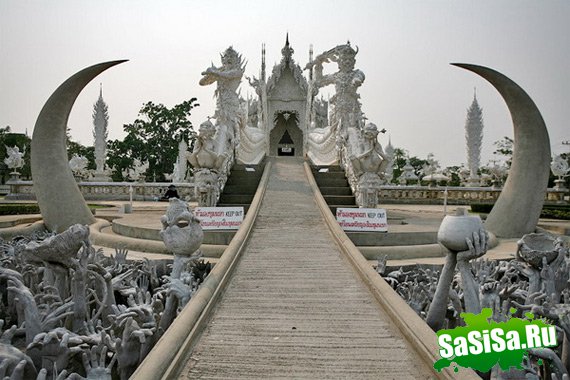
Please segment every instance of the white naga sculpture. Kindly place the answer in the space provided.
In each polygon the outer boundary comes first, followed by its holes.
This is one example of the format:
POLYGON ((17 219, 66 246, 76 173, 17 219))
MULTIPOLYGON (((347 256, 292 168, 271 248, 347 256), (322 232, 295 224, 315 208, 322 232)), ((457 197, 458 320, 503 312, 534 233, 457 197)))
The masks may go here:
POLYGON ((69 161, 69 165, 72 172, 75 178, 81 180, 85 179, 89 176, 89 172, 87 168, 88 164, 88 159, 75 153, 69 161))
POLYGON ((7 166, 15 174, 19 174, 17 170, 24 166, 24 160, 23 158, 25 154, 25 150, 21 153, 18 146, 10 147, 6 146, 7 156, 4 160, 4 162, 7 166))

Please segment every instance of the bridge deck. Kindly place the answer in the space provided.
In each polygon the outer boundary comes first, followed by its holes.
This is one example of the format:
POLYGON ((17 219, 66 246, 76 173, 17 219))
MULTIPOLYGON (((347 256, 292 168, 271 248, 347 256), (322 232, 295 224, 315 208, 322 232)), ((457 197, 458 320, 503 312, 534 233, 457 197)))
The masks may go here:
POLYGON ((182 378, 234 379, 243 378, 346 378, 423 379, 432 377, 431 371, 415 353, 394 326, 338 249, 320 215, 300 161, 292 158, 279 159, 274 163, 263 202, 248 243, 228 287, 181 375, 182 378))

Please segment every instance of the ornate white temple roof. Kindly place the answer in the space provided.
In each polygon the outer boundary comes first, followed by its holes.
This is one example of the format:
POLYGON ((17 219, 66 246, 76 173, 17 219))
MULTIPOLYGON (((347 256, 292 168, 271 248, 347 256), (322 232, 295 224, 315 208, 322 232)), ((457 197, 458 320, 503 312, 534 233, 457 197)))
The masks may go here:
POLYGON ((273 67, 272 73, 267 82, 267 91, 269 95, 277 84, 280 78, 286 69, 290 70, 296 82, 305 93, 308 87, 308 84, 299 65, 295 63, 295 61, 292 56, 294 52, 293 48, 290 45, 287 33, 285 44, 281 51, 282 55, 281 61, 273 67))

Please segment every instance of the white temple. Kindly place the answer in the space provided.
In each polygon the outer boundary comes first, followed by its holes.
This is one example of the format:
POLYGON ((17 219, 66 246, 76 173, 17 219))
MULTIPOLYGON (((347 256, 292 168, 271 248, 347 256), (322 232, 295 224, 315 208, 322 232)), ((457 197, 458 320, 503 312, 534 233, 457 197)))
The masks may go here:
POLYGON ((341 165, 344 170, 358 204, 364 207, 376 207, 379 187, 387 181, 385 173, 390 160, 378 142, 378 129, 375 124, 365 122, 358 91, 365 78, 364 73, 355 67, 358 48, 354 49, 349 43, 337 46, 314 57, 311 47, 309 63, 302 69, 293 58, 294 51, 287 36, 281 55, 280 62, 274 66, 270 76, 266 78, 265 49, 262 45, 262 61, 259 78, 246 78, 257 94, 257 99, 242 99, 237 91, 245 70, 245 63, 240 54, 230 47, 221 55, 222 67, 209 66, 202 74, 201 85, 217 84, 215 95, 217 100, 213 123, 209 120, 201 124, 198 138, 193 151, 186 156, 194 169, 198 200, 202 206, 213 206, 221 193, 234 162, 249 165, 257 165, 266 156, 292 156, 305 158, 317 166, 341 165), (319 88, 334 84, 335 94, 330 100, 330 118, 329 113, 329 103, 318 97, 319 88), (338 71, 328 74, 323 74, 324 65, 336 65, 338 71), (305 69, 307 78, 303 74, 305 69))

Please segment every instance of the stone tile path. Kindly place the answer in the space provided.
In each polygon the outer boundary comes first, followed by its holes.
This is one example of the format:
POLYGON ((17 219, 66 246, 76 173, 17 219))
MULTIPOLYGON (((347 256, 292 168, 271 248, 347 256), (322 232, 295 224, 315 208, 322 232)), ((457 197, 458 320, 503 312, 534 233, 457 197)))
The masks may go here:
POLYGON ((301 160, 280 158, 274 162, 267 190, 248 245, 208 326, 204 332, 180 378, 205 379, 256 379, 283 378, 330 379, 334 378, 415 379, 433 378, 429 368, 419 359, 392 324, 340 252, 323 222, 306 179, 301 160))

